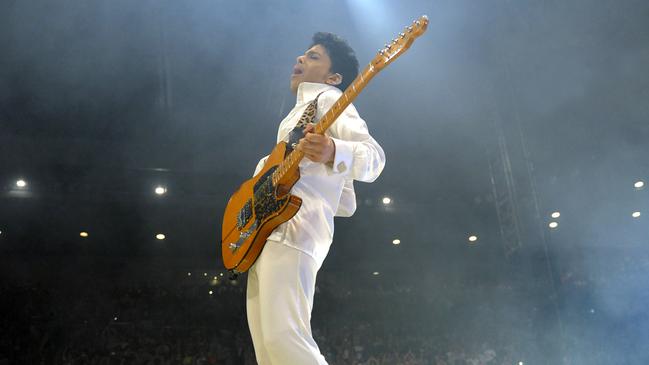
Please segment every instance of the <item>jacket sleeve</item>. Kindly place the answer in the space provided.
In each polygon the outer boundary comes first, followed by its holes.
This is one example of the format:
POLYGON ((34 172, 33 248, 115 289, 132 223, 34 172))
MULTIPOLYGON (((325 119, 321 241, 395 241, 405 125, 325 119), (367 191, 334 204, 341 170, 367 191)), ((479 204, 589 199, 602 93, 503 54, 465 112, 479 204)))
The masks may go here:
MULTIPOLYGON (((345 174, 347 178, 365 182, 372 182, 377 179, 384 167, 386 162, 384 151, 369 133, 366 123, 359 115, 354 106, 350 104, 342 113, 328 130, 327 134, 333 139, 335 146, 335 155, 331 173, 338 174, 345 174)), ((323 94, 319 100, 319 110, 326 111, 336 102, 341 93, 330 91, 323 94)))

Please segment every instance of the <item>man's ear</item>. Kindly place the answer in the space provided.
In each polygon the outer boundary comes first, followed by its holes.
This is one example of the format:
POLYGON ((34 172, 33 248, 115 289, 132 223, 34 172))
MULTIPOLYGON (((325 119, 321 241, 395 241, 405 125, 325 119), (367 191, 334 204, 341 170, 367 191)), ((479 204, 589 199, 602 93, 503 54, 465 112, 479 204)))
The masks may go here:
POLYGON ((342 81, 342 75, 341 75, 338 73, 333 73, 335 74, 330 74, 325 82, 330 85, 331 85, 335 86, 340 84, 342 81))

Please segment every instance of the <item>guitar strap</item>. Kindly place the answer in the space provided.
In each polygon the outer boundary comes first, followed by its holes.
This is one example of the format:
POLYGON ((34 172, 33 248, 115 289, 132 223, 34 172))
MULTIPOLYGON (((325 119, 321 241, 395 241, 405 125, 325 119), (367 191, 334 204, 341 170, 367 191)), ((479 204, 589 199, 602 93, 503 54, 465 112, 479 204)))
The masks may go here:
POLYGON ((300 139, 304 137, 304 128, 309 124, 315 124, 315 119, 317 112, 317 104, 319 96, 324 92, 322 92, 317 95, 315 99, 310 102, 301 116, 293 130, 289 133, 287 153, 288 152, 292 151, 299 141, 300 139))

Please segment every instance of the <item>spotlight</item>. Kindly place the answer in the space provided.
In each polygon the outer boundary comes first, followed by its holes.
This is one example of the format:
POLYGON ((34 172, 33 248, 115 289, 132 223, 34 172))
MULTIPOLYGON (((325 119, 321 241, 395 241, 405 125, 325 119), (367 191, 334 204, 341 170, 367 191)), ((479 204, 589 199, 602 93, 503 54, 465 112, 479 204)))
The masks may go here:
POLYGON ((382 202, 384 205, 388 205, 391 204, 392 201, 391 198, 386 196, 382 198, 382 202))
POLYGON ((468 240, 471 242, 473 242, 477 241, 478 237, 474 235, 470 235, 472 236, 469 236, 468 240))
POLYGON ((80 237, 86 238, 90 235, 86 232, 84 231, 79 233, 80 237))
POLYGON ((558 227, 558 223, 556 222, 551 222, 550 224, 549 222, 549 227, 553 229, 558 227))
POLYGON ((635 212, 633 212, 632 215, 633 218, 639 218, 641 216, 641 212, 637 211, 635 212))
POLYGON ((189 272, 188 271, 187 276, 191 276, 191 272, 189 272))
POLYGON ((155 193, 158 195, 164 195, 167 191, 167 189, 165 187, 161 186, 157 186, 155 189, 155 193))
POLYGON ((16 186, 20 188, 22 188, 26 187, 27 184, 25 180, 21 179, 20 179, 16 181, 16 186))
POLYGON ((637 181, 634 185, 634 186, 636 189, 640 189, 644 187, 644 182, 642 181, 637 181))
POLYGON ((380 272, 377 271, 373 272, 374 277, 375 276, 378 276, 380 274, 378 273, 380 272))
POLYGON ((556 211, 552 213, 551 216, 552 218, 556 218, 555 219, 560 217, 561 216, 560 212, 556 211))
POLYGON ((164 234, 160 233, 156 235, 156 239, 161 240, 163 240, 167 237, 164 234))
POLYGON ((204 273, 205 278, 207 275, 207 273, 204 273))
POLYGON ((213 291, 211 289, 209 292, 209 295, 213 295, 213 291))
POLYGON ((391 242, 395 245, 399 245, 401 243, 400 239, 395 239, 391 242))

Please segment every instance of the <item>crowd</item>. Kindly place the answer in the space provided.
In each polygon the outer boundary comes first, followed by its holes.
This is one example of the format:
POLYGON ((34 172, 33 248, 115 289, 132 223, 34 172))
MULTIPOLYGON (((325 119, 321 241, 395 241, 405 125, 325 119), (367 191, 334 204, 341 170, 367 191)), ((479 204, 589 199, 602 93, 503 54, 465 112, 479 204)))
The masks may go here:
MULTIPOLYGON (((83 280, 28 282, 2 281, 0 289, 2 334, 0 338, 0 364, 105 365, 140 364, 145 365, 256 364, 245 315, 245 277, 233 282, 217 274, 196 273, 178 280, 118 282, 111 284, 110 278, 87 277, 83 280)), ((335 275, 327 274, 318 283, 313 322, 314 335, 329 364, 372 365, 487 365, 516 364, 514 348, 495 336, 467 336, 470 317, 460 313, 460 305, 452 294, 432 295, 402 284, 360 285, 350 284, 335 275)), ((479 326, 490 330, 484 319, 479 326)))

